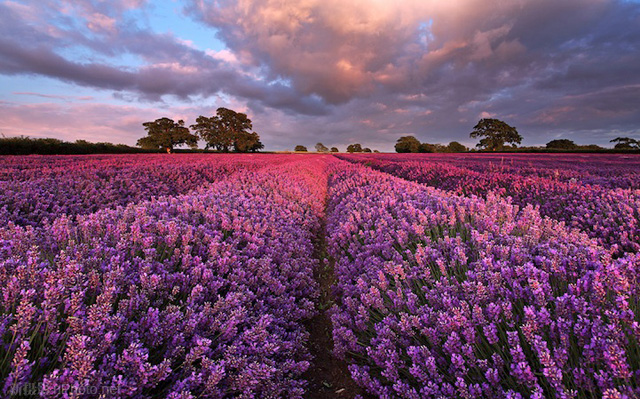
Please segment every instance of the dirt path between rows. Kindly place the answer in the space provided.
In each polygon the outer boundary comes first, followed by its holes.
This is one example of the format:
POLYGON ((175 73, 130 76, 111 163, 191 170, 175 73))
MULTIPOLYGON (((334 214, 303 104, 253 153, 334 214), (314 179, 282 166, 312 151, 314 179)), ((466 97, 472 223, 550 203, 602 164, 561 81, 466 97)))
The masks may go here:
POLYGON ((304 375, 309 383, 305 399, 346 398, 353 399, 358 393, 365 398, 369 398, 362 389, 355 384, 348 370, 346 362, 335 357, 333 353, 332 324, 329 315, 329 310, 334 302, 331 286, 336 282, 333 270, 334 262, 326 253, 325 232, 326 224, 323 220, 322 225, 314 246, 315 255, 321 262, 313 274, 319 284, 320 296, 317 305, 318 315, 308 321, 305 325, 310 334, 309 349, 314 358, 310 367, 304 375))

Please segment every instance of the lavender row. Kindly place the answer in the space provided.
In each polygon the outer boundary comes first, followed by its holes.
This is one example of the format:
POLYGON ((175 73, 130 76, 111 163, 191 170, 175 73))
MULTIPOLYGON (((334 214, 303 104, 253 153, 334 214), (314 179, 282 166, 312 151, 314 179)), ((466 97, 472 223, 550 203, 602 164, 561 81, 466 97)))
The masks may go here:
POLYGON ((247 155, 212 156, 208 155, 144 155, 90 156, 0 157, 0 224, 11 222, 21 225, 39 226, 45 220, 51 222, 62 214, 72 215, 89 214, 101 209, 123 206, 156 197, 184 194, 226 177, 238 170, 255 170, 269 163, 274 164, 286 162, 282 156, 270 158, 247 155))
POLYGON ((313 278, 312 237, 316 234, 326 190, 325 159, 309 159, 267 167, 258 172, 242 171, 203 190, 176 197, 165 197, 113 210, 104 210, 72 219, 63 215, 45 228, 47 235, 36 234, 33 228, 9 225, 0 231, 0 363, 1 396, 28 394, 27 390, 41 384, 38 393, 43 398, 76 397, 97 397, 106 391, 109 398, 143 398, 302 397, 305 382, 300 375, 308 369, 310 357, 306 348, 308 335, 301 323, 313 315, 317 288, 313 278))
POLYGON ((631 398, 640 396, 640 257, 634 254, 612 261, 609 252, 578 231, 568 229, 529 206, 522 210, 491 194, 486 199, 462 197, 383 174, 361 166, 355 165, 334 172, 330 179, 327 237, 330 255, 336 259, 337 289, 341 299, 333 309, 334 339, 337 353, 349 359, 352 377, 372 394, 384 398, 529 398, 631 398))
POLYGON ((606 188, 640 189, 640 156, 631 154, 498 154, 482 153, 468 154, 360 154, 356 156, 345 156, 350 159, 358 159, 362 162, 381 160, 393 162, 433 162, 446 164, 483 173, 488 172, 510 173, 523 176, 542 177, 565 182, 577 181, 583 184, 597 185, 606 188))
POLYGON ((279 162, 287 158, 281 155, 267 157, 260 154, 175 154, 168 156, 164 154, 109 154, 107 155, 52 155, 42 156, 38 155, 20 156, 0 156, 0 181, 22 181, 43 178, 54 178, 76 173, 97 173, 98 178, 103 173, 112 173, 112 171, 124 171, 128 169, 142 166, 151 169, 167 167, 179 167, 184 164, 190 164, 201 172, 206 174, 206 165, 214 166, 223 163, 228 164, 232 163, 279 162))
MULTIPOLYGON (((493 171, 479 172, 445 163, 427 162, 395 162, 371 159, 366 163, 374 168, 399 177, 463 195, 475 195, 485 197, 490 192, 511 198, 512 202, 522 208, 530 204, 537 206, 541 214, 565 222, 568 226, 581 229, 618 255, 627 252, 637 253, 640 249, 640 190, 608 189, 598 186, 584 185, 576 181, 559 181, 555 179, 536 176, 523 176, 518 174, 493 171)), ((353 156, 350 161, 358 161, 353 156)))

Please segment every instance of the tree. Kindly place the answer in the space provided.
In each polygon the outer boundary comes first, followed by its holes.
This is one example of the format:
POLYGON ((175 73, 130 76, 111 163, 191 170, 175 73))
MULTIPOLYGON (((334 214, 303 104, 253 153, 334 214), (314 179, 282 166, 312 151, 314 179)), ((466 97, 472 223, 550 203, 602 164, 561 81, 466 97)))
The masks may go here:
POLYGON ((315 146, 317 152, 329 152, 329 148, 326 147, 326 146, 319 142, 315 146))
POLYGON ((152 149, 156 149, 160 148, 164 149, 170 154, 174 147, 178 145, 186 144, 193 148, 197 148, 197 143, 198 139, 196 135, 191 134, 188 128, 184 126, 184 121, 180 119, 177 123, 169 118, 164 117, 151 122, 145 122, 143 125, 148 133, 146 137, 141 138, 137 141, 137 145, 143 148, 152 149))
POLYGON ((448 146, 447 146, 440 144, 433 144, 433 152, 440 153, 444 153, 449 152, 448 146))
POLYGON ((260 141, 258 134, 254 132, 249 133, 247 132, 239 132, 234 141, 234 151, 239 152, 255 152, 265 147, 260 141))
POLYGON ((218 128, 220 127, 220 121, 218 116, 206 117, 201 115, 196 120, 196 124, 190 126, 201 139, 205 141, 205 149, 213 148, 215 150, 225 152, 229 152, 234 143, 233 136, 230 131, 218 128))
POLYGON ((243 113, 239 113, 229 109, 221 107, 216 110, 216 115, 211 117, 199 116, 191 127, 198 135, 202 139, 206 142, 206 149, 211 148, 224 152, 228 152, 232 149, 237 152, 257 151, 265 146, 260 142, 258 133, 252 132, 252 121, 243 113))
POLYGON ((436 152, 436 147, 434 144, 426 143, 420 143, 419 147, 417 152, 424 153, 432 153, 436 152))
POLYGON ((301 145, 297 145, 294 150, 294 151, 299 152, 307 152, 307 148, 305 146, 301 145))
POLYGON ((610 140, 610 142, 614 142, 616 143, 614 147, 616 149, 640 149, 640 141, 631 138, 625 137, 619 137, 614 139, 610 140))
POLYGON ((347 150, 347 152, 351 153, 358 152, 362 152, 363 150, 361 144, 357 143, 353 144, 348 145, 347 150))
POLYGON ((395 145, 395 149, 397 153, 415 153, 420 152, 420 141, 413 136, 403 136, 397 140, 395 145))
POLYGON ((453 141, 448 144, 447 148, 449 152, 453 152, 455 153, 462 152, 466 152, 468 151, 467 147, 456 141, 453 141))
POLYGON ((486 118, 480 120, 473 129, 475 129, 470 133, 470 137, 475 138, 481 138, 480 142, 477 145, 477 147, 494 151, 504 149, 505 143, 511 143, 515 145, 521 143, 522 138, 515 128, 500 120, 490 118, 486 118))
POLYGON ((331 147, 330 151, 333 152, 339 152, 338 148, 336 147, 331 147))
POLYGON ((367 153, 372 153, 372 150, 370 148, 366 147, 362 149, 362 152, 367 153))
POLYGON ((547 149, 563 149, 567 150, 576 149, 578 146, 572 140, 566 139, 556 139, 547 143, 546 146, 547 149))

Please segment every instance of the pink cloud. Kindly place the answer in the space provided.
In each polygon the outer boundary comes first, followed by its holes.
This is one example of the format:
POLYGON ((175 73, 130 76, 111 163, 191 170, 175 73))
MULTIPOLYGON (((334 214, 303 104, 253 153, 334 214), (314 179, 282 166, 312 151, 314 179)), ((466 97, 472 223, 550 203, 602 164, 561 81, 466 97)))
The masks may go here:
POLYGON ((109 33, 116 33, 116 19, 100 13, 93 13, 87 16, 87 26, 91 31, 100 33, 104 32, 109 33))
POLYGON ((494 118, 496 115, 493 113, 488 112, 484 111, 480 113, 478 117, 481 119, 492 118, 494 118))
POLYGON ((352 2, 311 0, 298 2, 249 1, 237 4, 225 3, 220 7, 198 4, 209 22, 224 29, 224 33, 238 39, 238 43, 232 43, 232 49, 244 49, 252 54, 255 63, 266 61, 275 74, 287 76, 305 93, 316 93, 331 101, 343 101, 355 95, 371 92, 375 83, 391 79, 387 66, 404 42, 409 39, 417 22, 410 11, 419 2, 410 2, 409 6, 396 6, 389 2, 356 1, 352 2))
POLYGON ((205 21, 218 28, 232 49, 242 49, 251 53, 253 62, 268 66, 274 75, 285 76, 304 94, 317 94, 330 102, 338 103, 357 97, 369 95, 379 86, 403 90, 421 83, 449 63, 462 67, 476 61, 510 62, 527 51, 517 38, 507 37, 513 24, 510 18, 519 9, 520 5, 496 1, 464 0, 448 2, 413 0, 398 2, 374 1, 308 0, 302 1, 248 0, 243 2, 193 2, 192 7, 205 21), (420 34, 423 23, 431 21, 427 34, 420 34), (488 21, 484 25, 477 21, 488 21))
POLYGON ((123 106, 95 103, 86 104, 80 103, 53 103, 23 104, 4 102, 0 102, 0 119, 2 123, 0 131, 7 136, 14 136, 25 135, 35 137, 52 137, 71 141, 82 139, 96 142, 103 141, 118 143, 133 144, 144 133, 141 123, 161 117, 164 112, 152 108, 148 109, 129 106, 123 106))
POLYGON ((215 59, 223 61, 230 64, 235 64, 233 65, 239 64, 240 60, 235 53, 227 49, 223 49, 219 51, 216 51, 209 49, 205 51, 207 55, 215 59))
MULTIPOLYGON (((145 135, 142 123, 166 116, 175 120, 183 119, 190 126, 199 115, 213 116, 218 105, 212 107, 200 106, 173 106, 168 108, 152 106, 117 105, 97 102, 34 103, 30 104, 0 101, 0 133, 11 136, 51 137, 71 141, 81 139, 96 142, 102 141, 135 145, 137 139, 145 135)), ((219 99, 219 105, 233 109, 239 112, 249 112, 245 103, 234 100, 230 101, 219 99)), ((59 96, 34 93, 24 93, 30 95, 34 94, 45 98, 49 97, 57 99, 59 96)))
POLYGON ((193 74, 197 74, 199 71, 197 67, 193 65, 188 65, 182 64, 178 62, 167 62, 163 63, 159 63, 148 65, 143 67, 142 70, 146 72, 151 71, 163 71, 168 72, 174 74, 181 74, 186 75, 193 74))

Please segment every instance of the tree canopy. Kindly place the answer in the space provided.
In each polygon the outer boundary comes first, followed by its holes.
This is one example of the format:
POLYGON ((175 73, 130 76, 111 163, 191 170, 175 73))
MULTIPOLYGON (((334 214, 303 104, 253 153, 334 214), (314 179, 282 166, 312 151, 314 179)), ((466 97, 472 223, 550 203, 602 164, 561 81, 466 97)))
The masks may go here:
POLYGON ((299 152, 308 152, 307 147, 306 147, 302 145, 296 145, 294 151, 299 152))
POLYGON ((358 152, 363 152, 363 148, 362 148, 361 144, 357 143, 353 144, 348 145, 347 150, 347 152, 351 153, 358 152))
POLYGON ((137 145, 143 148, 150 149, 156 149, 160 148, 164 149, 169 153, 178 145, 186 144, 193 148, 197 148, 197 143, 198 139, 196 135, 190 133, 189 129, 184 126, 184 121, 180 120, 176 122, 169 118, 164 117, 151 122, 145 122, 143 125, 148 133, 146 137, 141 138, 137 141, 137 145))
POLYGON ((566 150, 574 149, 578 148, 578 147, 574 141, 567 139, 556 139, 551 141, 546 144, 546 148, 553 149, 568 149, 566 150))
POLYGON ((616 149, 640 149, 640 141, 637 140, 632 138, 624 137, 617 137, 617 138, 610 140, 610 142, 615 143, 616 143, 614 147, 616 149))
POLYGON ((329 152, 329 148, 327 147, 323 144, 319 142, 315 145, 316 152, 329 152))
POLYGON ((339 152, 338 148, 336 147, 331 147, 330 151, 333 152, 339 152))
POLYGON ((397 153, 415 153, 420 152, 420 145, 421 145, 420 141, 413 136, 403 136, 398 139, 395 145, 395 149, 397 153))
POLYGON ((239 132, 236 136, 234 142, 234 151, 239 152, 254 152, 264 148, 264 146, 261 142, 259 136, 256 132, 239 132))
POLYGON ((397 140, 395 147, 397 153, 420 153, 465 152, 468 150, 465 146, 456 141, 450 142, 447 146, 440 144, 421 143, 418 139, 413 136, 404 136, 397 140))
POLYGON ((498 150, 503 150, 506 142, 516 145, 521 143, 522 138, 515 128, 500 120, 489 118, 483 118, 474 127, 470 135, 471 138, 481 138, 480 142, 477 145, 477 147, 493 151, 498 150))
POLYGON ((256 151, 264 147, 257 133, 251 132, 252 128, 252 121, 243 113, 239 113, 229 109, 221 107, 217 109, 216 115, 211 117, 199 116, 196 120, 196 124, 190 126, 200 138, 206 142, 206 149, 212 148, 219 151, 228 152, 232 149, 237 152, 243 152, 256 151))
POLYGON ((436 145, 428 143, 424 142, 426 143, 420 143, 420 144, 417 151, 412 151, 410 152, 428 153, 432 153, 437 152, 437 148, 436 145))
POLYGON ((201 139, 205 141, 205 149, 211 148, 218 151, 227 152, 229 151, 233 144, 233 138, 229 131, 219 129, 219 119, 217 116, 207 117, 201 115, 196 120, 196 124, 191 125, 191 127, 201 139))
POLYGON ((447 149, 450 152, 458 153, 461 152, 466 152, 468 151, 467 147, 460 143, 456 141, 453 141, 448 144, 447 149))

